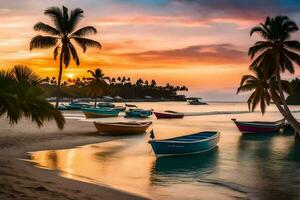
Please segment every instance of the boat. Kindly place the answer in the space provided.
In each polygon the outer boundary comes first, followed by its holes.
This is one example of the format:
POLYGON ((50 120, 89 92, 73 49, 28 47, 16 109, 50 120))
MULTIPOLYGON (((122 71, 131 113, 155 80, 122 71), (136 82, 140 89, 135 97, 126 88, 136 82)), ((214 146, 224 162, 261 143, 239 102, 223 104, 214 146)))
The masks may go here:
POLYGON ((67 105, 64 106, 69 110, 81 110, 83 108, 90 108, 91 106, 89 104, 85 103, 73 102, 71 102, 67 105))
POLYGON ((66 110, 68 110, 68 107, 66 105, 62 104, 60 105, 59 105, 57 109, 61 111, 66 110))
POLYGON ((126 107, 135 108, 137 108, 137 106, 133 104, 125 104, 126 107))
POLYGON ((116 109, 112 108, 82 108, 82 110, 83 112, 87 119, 88 118, 99 118, 110 117, 114 117, 118 116, 118 115, 120 111, 116 109))
POLYGON ((152 115, 152 111, 151 110, 135 109, 130 109, 130 110, 125 112, 126 116, 125 114, 125 117, 142 118, 146 118, 151 116, 152 115))
POLYGON ((102 133, 100 134, 136 134, 145 133, 152 123, 151 121, 145 122, 137 122, 133 121, 135 122, 94 122, 94 124, 98 131, 102 133))
POLYGON ((126 109, 126 107, 124 106, 116 106, 112 109, 116 109, 120 111, 120 112, 124 112, 126 109))
MULTIPOLYGON (((149 142, 157 158, 171 156, 188 155, 200 153, 208 151, 214 148, 218 143, 220 137, 220 133, 216 131, 207 131, 203 132, 200 132, 183 136, 166 139, 159 140, 155 139, 150 140, 149 142)), ((154 138, 154 135, 150 135, 153 136, 150 138, 154 138)))
POLYGON ((100 107, 114 108, 115 106, 115 105, 109 102, 100 102, 102 103, 98 103, 97 106, 100 107))
POLYGON ((232 120, 236 125, 241 132, 244 133, 273 133, 278 132, 281 127, 285 124, 285 120, 284 119, 277 121, 273 122, 265 121, 237 121, 236 119, 232 119, 232 120))
POLYGON ((179 118, 183 118, 184 116, 184 114, 182 113, 177 112, 173 111, 167 111, 169 110, 162 112, 154 112, 155 115, 157 119, 168 119, 179 118))
POLYGON ((188 98, 187 100, 188 104, 193 105, 209 105, 207 103, 202 100, 202 98, 198 98, 194 97, 192 98, 188 98))

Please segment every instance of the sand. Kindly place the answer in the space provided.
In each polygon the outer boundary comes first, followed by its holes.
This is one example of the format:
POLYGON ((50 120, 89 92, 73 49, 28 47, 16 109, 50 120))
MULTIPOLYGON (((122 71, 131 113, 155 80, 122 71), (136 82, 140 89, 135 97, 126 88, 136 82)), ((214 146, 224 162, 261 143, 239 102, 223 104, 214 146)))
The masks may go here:
POLYGON ((110 188, 106 186, 96 185, 66 178, 59 176, 57 171, 51 171, 34 167, 32 163, 23 160, 28 152, 40 150, 71 148, 82 145, 103 142, 115 139, 117 137, 105 136, 99 136, 91 122, 82 121, 75 119, 67 119, 65 129, 62 131, 58 130, 54 122, 47 122, 44 127, 40 129, 28 120, 23 120, 15 126, 10 126, 6 118, 2 117, 0 121, 0 200, 29 200, 33 199, 46 200, 78 199, 83 200, 125 200, 146 199, 136 195, 110 188))

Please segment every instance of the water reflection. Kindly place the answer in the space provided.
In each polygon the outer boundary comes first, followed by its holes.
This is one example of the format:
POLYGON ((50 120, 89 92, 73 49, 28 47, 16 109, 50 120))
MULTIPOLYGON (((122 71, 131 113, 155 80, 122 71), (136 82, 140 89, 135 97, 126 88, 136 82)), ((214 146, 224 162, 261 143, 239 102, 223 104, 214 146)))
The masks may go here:
POLYGON ((213 173, 216 167, 218 158, 218 147, 210 151, 201 154, 186 156, 170 157, 160 158, 153 162, 153 165, 151 171, 151 184, 156 185, 162 185, 178 183, 182 184, 184 182, 193 182, 197 180, 202 177, 206 176, 209 174, 213 173))
POLYGON ((300 188, 299 181, 300 174, 299 170, 300 165, 299 161, 300 149, 300 145, 295 145, 292 139, 290 138, 294 136, 288 136, 277 134, 263 134, 259 135, 244 135, 240 137, 238 153, 239 167, 240 169, 245 168, 248 170, 244 172, 247 177, 251 177, 248 183, 251 188, 251 194, 253 198, 270 200, 277 199, 300 199, 300 188))
MULTIPOLYGON (((191 200, 206 199, 221 200, 230 199, 241 199, 247 197, 251 199, 300 199, 300 145, 294 142, 294 136, 287 134, 254 134, 242 135, 230 119, 234 117, 243 120, 251 120, 255 119, 269 121, 277 120, 281 117, 279 113, 267 112, 263 119, 260 113, 252 113, 240 115, 189 116, 179 120, 153 120, 153 128, 158 139, 162 139, 205 130, 217 130, 221 132, 221 138, 217 148, 208 152, 192 156, 163 158, 156 160, 150 146, 147 142, 149 138, 148 134, 120 138, 116 140, 98 144, 88 145, 78 148, 53 151, 44 151, 32 153, 32 158, 39 166, 62 171, 62 175, 85 181, 96 183, 103 183, 124 190, 148 196, 153 199, 191 200)), ((148 108, 183 111, 187 112, 228 111, 247 110, 247 104, 221 104, 204 107, 191 107, 181 103, 144 103, 139 107, 148 108)))

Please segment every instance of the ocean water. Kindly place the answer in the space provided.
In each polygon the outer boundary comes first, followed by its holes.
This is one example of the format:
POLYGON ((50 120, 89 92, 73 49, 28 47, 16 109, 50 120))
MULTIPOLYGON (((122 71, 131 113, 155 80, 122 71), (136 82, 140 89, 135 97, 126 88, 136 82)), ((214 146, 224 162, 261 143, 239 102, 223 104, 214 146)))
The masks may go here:
MULTIPOLYGON (((104 185, 145 196, 154 199, 190 200, 201 199, 223 200, 230 199, 261 199, 265 200, 286 199, 300 199, 300 145, 295 142, 292 133, 249 135, 242 135, 230 119, 235 118, 242 120, 278 120, 282 118, 273 105, 269 107, 267 112, 264 116, 259 112, 248 113, 246 103, 212 103, 206 106, 196 106, 188 105, 184 102, 168 102, 144 103, 135 103, 142 108, 151 108, 155 110, 173 110, 183 112, 187 115, 182 119, 169 119, 157 120, 154 116, 148 120, 153 120, 153 129, 157 138, 167 138, 207 130, 216 130, 222 132, 218 147, 208 152, 192 156, 174 157, 156 159, 148 143, 149 137, 148 133, 140 135, 122 137, 112 141, 96 144, 87 145, 71 149, 44 151, 35 152, 31 154, 31 159, 36 162, 36 166, 59 171, 60 175, 69 178, 104 185)), ((83 115, 80 111, 64 113, 66 117, 76 120, 85 120, 83 115)), ((291 106, 296 117, 300 119, 300 106, 291 106)), ((121 117, 115 118, 100 119, 107 121, 120 121, 129 120, 121 117)))

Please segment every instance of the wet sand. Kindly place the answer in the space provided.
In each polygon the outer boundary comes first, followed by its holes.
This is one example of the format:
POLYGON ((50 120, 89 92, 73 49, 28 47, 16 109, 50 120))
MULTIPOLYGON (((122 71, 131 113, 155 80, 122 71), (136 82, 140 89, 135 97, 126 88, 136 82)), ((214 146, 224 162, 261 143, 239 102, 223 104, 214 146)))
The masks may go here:
POLYGON ((90 122, 81 121, 76 119, 67 119, 65 129, 62 131, 58 130, 54 122, 47 122, 43 128, 39 129, 36 125, 31 123, 30 120, 22 120, 18 125, 10 126, 6 118, 2 117, 0 121, 0 200, 20 199, 25 200, 37 199, 42 200, 54 199, 58 200, 65 199, 110 200, 127 199, 132 200, 145 198, 114 189, 104 185, 103 186, 91 184, 69 179, 59 176, 57 171, 52 171, 33 167, 32 163, 22 160, 27 157, 25 153, 40 150, 58 149, 71 148, 87 144, 98 143, 116 139, 116 137, 104 136, 99 136, 95 131, 94 125, 90 122))

